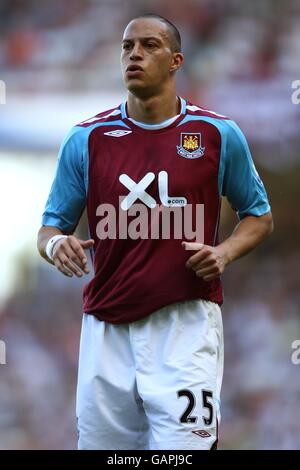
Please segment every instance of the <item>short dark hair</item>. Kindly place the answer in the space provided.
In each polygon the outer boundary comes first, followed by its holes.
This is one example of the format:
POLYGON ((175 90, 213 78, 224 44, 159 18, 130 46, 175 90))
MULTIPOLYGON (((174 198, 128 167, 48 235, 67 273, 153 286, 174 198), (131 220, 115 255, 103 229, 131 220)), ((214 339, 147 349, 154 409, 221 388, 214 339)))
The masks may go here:
POLYGON ((170 21, 164 17, 160 15, 151 13, 145 13, 147 14, 142 14, 134 18, 133 19, 133 20, 141 18, 151 18, 156 19, 162 22, 167 26, 170 39, 170 41, 173 52, 181 52, 181 36, 176 26, 170 21))

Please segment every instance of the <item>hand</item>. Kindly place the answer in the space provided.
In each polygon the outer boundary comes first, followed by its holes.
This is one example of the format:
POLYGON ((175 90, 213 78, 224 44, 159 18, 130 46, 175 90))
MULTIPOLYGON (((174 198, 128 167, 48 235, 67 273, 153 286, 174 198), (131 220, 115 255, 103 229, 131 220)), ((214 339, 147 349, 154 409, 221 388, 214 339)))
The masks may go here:
POLYGON ((78 277, 82 277, 83 272, 87 274, 90 272, 87 265, 87 258, 84 250, 87 249, 92 248, 94 244, 94 240, 90 239, 85 241, 81 240, 74 236, 71 235, 66 238, 63 238, 57 241, 54 246, 52 255, 53 257, 53 261, 58 270, 68 277, 72 277, 74 273, 78 277))
POLYGON ((202 277, 206 281, 210 281, 219 277, 223 273, 228 262, 226 258, 225 254, 220 246, 214 247, 211 246, 193 242, 182 242, 182 246, 187 250, 192 250, 197 252, 186 261, 186 267, 193 269, 198 277, 202 277))

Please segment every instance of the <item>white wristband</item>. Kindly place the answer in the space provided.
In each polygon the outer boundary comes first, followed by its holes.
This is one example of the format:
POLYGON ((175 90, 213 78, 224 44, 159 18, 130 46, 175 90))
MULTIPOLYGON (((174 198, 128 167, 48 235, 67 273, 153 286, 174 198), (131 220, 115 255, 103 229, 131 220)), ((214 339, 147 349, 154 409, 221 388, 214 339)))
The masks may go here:
POLYGON ((51 260, 53 260, 53 250, 55 245, 57 241, 63 238, 67 238, 67 236, 65 235, 60 234, 54 236, 48 240, 45 250, 47 257, 51 260))

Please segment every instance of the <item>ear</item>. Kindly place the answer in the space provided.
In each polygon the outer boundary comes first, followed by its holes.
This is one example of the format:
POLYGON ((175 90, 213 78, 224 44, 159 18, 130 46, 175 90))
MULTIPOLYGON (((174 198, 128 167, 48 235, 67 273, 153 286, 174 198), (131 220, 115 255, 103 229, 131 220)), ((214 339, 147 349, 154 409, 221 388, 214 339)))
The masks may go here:
POLYGON ((179 52, 174 52, 173 55, 172 62, 170 68, 170 72, 175 72, 182 66, 184 62, 184 58, 183 54, 179 52))

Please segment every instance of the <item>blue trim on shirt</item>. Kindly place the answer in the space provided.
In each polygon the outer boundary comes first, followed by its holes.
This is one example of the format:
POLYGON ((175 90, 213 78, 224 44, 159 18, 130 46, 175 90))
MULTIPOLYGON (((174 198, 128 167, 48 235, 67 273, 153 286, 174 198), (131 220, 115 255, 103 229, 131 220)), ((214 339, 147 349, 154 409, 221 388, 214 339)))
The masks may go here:
POLYGON ((186 100, 180 97, 181 103, 181 114, 186 114, 186 100))
POLYGON ((126 102, 123 102, 121 105, 120 109, 121 111, 121 118, 124 119, 127 117, 126 110, 126 102))

